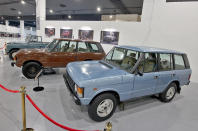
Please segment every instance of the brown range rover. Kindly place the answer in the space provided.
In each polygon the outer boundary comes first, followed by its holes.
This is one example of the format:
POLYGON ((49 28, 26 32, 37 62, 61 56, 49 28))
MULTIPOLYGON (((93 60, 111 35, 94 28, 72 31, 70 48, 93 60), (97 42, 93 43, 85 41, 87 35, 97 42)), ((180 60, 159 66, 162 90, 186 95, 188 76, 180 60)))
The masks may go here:
POLYGON ((100 43, 92 41, 70 40, 72 39, 55 39, 44 49, 23 49, 17 52, 14 56, 14 62, 11 63, 12 67, 14 64, 18 67, 22 67, 22 72, 24 76, 30 79, 33 79, 42 68, 50 68, 65 67, 69 62, 78 61, 97 60, 101 60, 105 55, 105 53, 100 43))

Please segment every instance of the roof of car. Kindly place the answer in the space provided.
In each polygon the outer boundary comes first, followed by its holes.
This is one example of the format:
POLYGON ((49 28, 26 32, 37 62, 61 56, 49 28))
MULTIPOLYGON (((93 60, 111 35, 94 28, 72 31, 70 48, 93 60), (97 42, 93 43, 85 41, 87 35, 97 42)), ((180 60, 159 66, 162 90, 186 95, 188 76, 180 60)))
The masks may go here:
POLYGON ((180 54, 184 54, 186 53, 179 52, 174 50, 164 49, 152 47, 142 46, 126 46, 122 45, 124 46, 117 46, 117 47, 129 49, 141 52, 151 52, 155 53, 153 52, 158 53, 171 53, 180 54))
POLYGON ((75 39, 63 38, 55 38, 58 40, 66 40, 71 41, 84 42, 94 43, 98 43, 100 42, 88 40, 75 39))

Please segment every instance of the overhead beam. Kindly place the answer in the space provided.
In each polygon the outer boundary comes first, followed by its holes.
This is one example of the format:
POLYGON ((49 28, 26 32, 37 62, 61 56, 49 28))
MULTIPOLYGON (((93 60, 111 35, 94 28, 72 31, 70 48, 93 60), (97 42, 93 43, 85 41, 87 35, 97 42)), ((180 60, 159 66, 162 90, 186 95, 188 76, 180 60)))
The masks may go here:
MULTIPOLYGON (((20 3, 22 1, 20 0, 14 0, 12 1, 4 2, 0 3, 0 6, 3 6, 13 4, 20 3)), ((36 4, 30 3, 30 2, 34 1, 35 3, 35 0, 34 0, 23 0, 29 4, 34 5, 36 4)))
POLYGON ((122 13, 126 14, 130 14, 131 13, 130 10, 129 11, 125 5, 122 0, 109 0, 114 6, 122 11, 122 13))

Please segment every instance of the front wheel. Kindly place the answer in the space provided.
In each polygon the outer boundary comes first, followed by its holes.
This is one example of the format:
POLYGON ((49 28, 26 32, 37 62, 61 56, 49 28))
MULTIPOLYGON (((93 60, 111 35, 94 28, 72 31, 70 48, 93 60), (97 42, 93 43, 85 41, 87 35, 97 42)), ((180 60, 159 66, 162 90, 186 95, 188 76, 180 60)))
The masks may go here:
POLYGON ((175 83, 171 83, 164 92, 159 95, 161 101, 164 102, 170 102, 175 96, 177 88, 177 85, 175 83))
POLYGON ((106 94, 102 94, 96 97, 91 103, 88 108, 88 113, 91 119, 93 119, 95 121, 100 122, 106 120, 112 116, 117 106, 117 100, 115 96, 113 94, 109 93, 104 93, 106 94))
POLYGON ((40 64, 35 62, 30 62, 26 64, 25 64, 22 69, 22 72, 25 77, 29 79, 34 79, 41 69, 42 68, 40 64))

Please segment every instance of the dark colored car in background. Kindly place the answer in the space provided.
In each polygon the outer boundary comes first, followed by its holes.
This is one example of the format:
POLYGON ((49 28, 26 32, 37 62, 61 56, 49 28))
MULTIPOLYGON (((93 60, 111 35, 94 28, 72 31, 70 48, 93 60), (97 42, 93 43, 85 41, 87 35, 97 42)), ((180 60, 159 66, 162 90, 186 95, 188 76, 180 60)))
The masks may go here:
POLYGON ((14 53, 21 49, 25 49, 40 48, 44 48, 50 43, 42 42, 42 37, 40 36, 29 36, 27 37, 26 38, 25 42, 11 42, 6 44, 6 46, 5 50, 7 54, 8 54, 10 59, 13 60, 13 53, 14 53))

